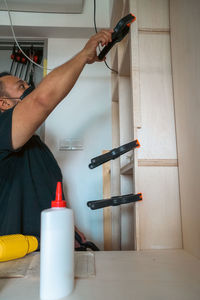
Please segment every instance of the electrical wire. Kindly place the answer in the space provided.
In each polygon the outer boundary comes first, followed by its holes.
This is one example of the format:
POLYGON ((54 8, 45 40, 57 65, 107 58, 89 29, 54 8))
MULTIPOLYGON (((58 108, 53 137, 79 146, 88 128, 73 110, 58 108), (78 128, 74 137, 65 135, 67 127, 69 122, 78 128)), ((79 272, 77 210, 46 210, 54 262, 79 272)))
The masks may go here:
POLYGON ((38 67, 42 69, 48 70, 50 71, 54 69, 46 68, 38 64, 31 59, 30 58, 30 57, 26 55, 26 54, 22 49, 19 44, 16 37, 12 22, 12 20, 9 8, 8 7, 7 1, 5 0, 4 1, 5 5, 8 13, 10 24, 11 29, 14 40, 17 46, 26 58, 32 63, 38 67))
MULTIPOLYGON (((11 29, 14 40, 17 46, 26 58, 32 63, 38 67, 42 69, 48 70, 50 71, 54 69, 44 67, 40 65, 35 62, 28 56, 26 54, 22 49, 19 44, 17 40, 13 26, 12 20, 9 8, 7 2, 7 0, 4 0, 5 5, 8 13, 10 24, 11 29)), ((96 0, 94 0, 94 25, 95 31, 97 34, 96 20, 96 0)), ((118 74, 119 73, 115 70, 109 67, 106 61, 104 61, 105 65, 112 71, 118 74)), ((99 45, 99 51, 101 51, 99 45)))
MULTIPOLYGON (((94 28, 96 33, 98 33, 96 23, 96 0, 94 0, 94 28)), ((115 70, 109 67, 109 66, 105 60, 104 62, 107 68, 114 72, 114 73, 118 74, 119 73, 115 70)), ((98 46, 99 50, 100 51, 101 51, 100 46, 98 46)))

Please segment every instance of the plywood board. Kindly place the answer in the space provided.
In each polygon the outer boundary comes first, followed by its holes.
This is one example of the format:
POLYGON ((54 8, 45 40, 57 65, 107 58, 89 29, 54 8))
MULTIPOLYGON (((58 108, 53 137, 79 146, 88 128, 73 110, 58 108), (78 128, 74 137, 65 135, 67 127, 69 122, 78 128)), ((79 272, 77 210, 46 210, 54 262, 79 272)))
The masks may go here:
MULTIPOLYGON (((119 64, 119 75, 122 76, 130 76, 130 37, 129 35, 118 45, 118 49, 120 49, 122 53, 121 54, 119 64)), ((119 50, 118 51, 120 52, 119 50)))
POLYGON ((199 161, 200 151, 200 124, 199 120, 200 112, 200 43, 199 35, 200 21, 199 15, 200 9, 200 1, 196 0, 189 1, 185 0, 181 1, 173 0, 170 4, 171 36, 172 56, 173 73, 174 91, 175 109, 177 132, 177 141, 179 165, 181 202, 183 229, 183 234, 184 248, 194 255, 200 258, 200 219, 199 215, 200 209, 200 186, 199 182, 200 174, 200 165, 199 161))
POLYGON ((173 97, 172 82, 171 69, 170 46, 169 34, 149 34, 141 33, 139 34, 140 66, 140 88, 141 104, 142 126, 138 131, 138 136, 141 146, 140 150, 138 153, 138 159, 177 159, 175 129, 174 114, 173 97))
POLYGON ((139 217, 140 245, 141 249, 159 249, 178 248, 182 248, 182 236, 181 225, 180 206, 178 182, 178 171, 177 167, 140 167, 137 169, 138 173, 138 188, 143 195, 143 201, 140 202, 139 217))
POLYGON ((134 138, 137 138, 137 128, 141 128, 141 114, 140 93, 140 80, 139 59, 139 47, 138 28, 137 7, 137 2, 136 0, 132 0, 131 2, 130 0, 130 10, 132 13, 133 11, 136 16, 136 21, 131 25, 130 30, 129 36, 130 40, 130 74, 131 90, 132 106, 133 122, 134 134, 134 138))
MULTIPOLYGON (((125 204, 121 205, 121 250, 134 250, 134 226, 135 226, 133 217, 134 211, 134 204, 132 203, 130 204, 125 204)), ((121 185, 120 183, 121 191, 121 195, 123 195, 133 193, 133 181, 132 176, 128 175, 123 175, 125 176, 121 176, 121 185)))
POLYGON ((169 0, 137 0, 138 11, 137 18, 138 16, 139 29, 156 29, 156 30, 160 29, 162 30, 169 29, 169 0))
MULTIPOLYGON (((134 299, 141 300, 167 300, 171 299, 176 300, 199 300, 200 296, 200 261, 193 256, 182 250, 153 250, 149 251, 120 251, 104 252, 100 251, 95 253, 96 275, 94 278, 76 279, 73 292, 64 299, 71 300, 123 300, 130 300, 134 299)), ((5 300, 27 300, 39 300, 39 269, 37 269, 37 277, 31 277, 19 279, 1 279, 0 283, 1 299, 5 300)))
MULTIPOLYGON (((112 250, 120 250, 120 235, 121 231, 120 220, 120 206, 115 206, 117 207, 112 207, 112 250)), ((120 159, 116 159, 111 161, 111 196, 119 196, 120 194, 120 159)), ((113 102, 112 105, 112 148, 114 148, 119 147, 120 143, 119 136, 119 103, 117 102, 113 102)))
MULTIPOLYGON (((157 167, 171 167, 178 166, 178 160, 174 159, 154 159, 141 159, 137 160, 138 167, 142 166, 157 167)), ((125 175, 129 175, 133 174, 133 170, 134 162, 132 159, 132 161, 120 169, 120 174, 125 175)))
MULTIPOLYGON (((111 207, 105 207, 107 208, 103 208, 103 217, 104 235, 104 250, 112 250, 112 214, 111 207)), ((111 197, 111 178, 110 171, 111 167, 110 165, 110 161, 109 161, 103 164, 103 198, 106 199, 111 197)), ((107 150, 104 150, 103 153, 104 154, 108 152, 107 150)))
MULTIPOLYGON (((119 116, 120 136, 120 145, 122 145, 132 141, 133 139, 133 128, 132 123, 133 125, 132 116, 132 105, 130 87, 130 80, 128 77, 124 77, 120 76, 119 81, 119 116)), ((125 165, 129 162, 129 158, 127 157, 131 155, 131 152, 120 157, 120 159, 121 167, 125 165)))

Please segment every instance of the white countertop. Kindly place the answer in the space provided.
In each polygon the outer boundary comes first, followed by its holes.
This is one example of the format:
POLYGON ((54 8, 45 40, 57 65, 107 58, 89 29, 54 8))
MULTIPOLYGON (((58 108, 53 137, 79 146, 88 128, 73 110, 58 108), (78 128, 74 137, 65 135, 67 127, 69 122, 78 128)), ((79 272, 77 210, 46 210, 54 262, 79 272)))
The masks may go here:
MULTIPOLYGON (((95 252, 96 276, 88 278, 80 278, 75 280, 75 288, 71 295, 62 299, 71 300, 106 300, 110 299, 117 300, 130 300, 134 299, 139 300, 200 300, 200 261, 183 250, 151 250, 149 251, 129 251, 95 252)), ((28 266, 24 278, 16 278, 0 279, 0 300, 39 300, 39 264, 29 264, 32 259, 39 261, 39 253, 36 252, 23 258, 23 264, 28 266)))

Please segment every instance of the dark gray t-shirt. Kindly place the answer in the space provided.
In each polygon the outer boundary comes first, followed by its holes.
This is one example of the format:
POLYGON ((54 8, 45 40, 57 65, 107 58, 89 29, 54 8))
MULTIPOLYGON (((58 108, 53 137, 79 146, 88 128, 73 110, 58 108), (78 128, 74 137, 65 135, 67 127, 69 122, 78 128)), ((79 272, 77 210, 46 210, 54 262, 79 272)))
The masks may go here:
POLYGON ((45 144, 40 139, 38 135, 33 135, 25 145, 16 151, 13 150, 11 140, 12 115, 14 108, 12 108, 0 114, 0 235, 19 233, 40 236, 40 214, 42 210, 51 207, 51 200, 55 199, 56 185, 58 181, 62 181, 62 176, 61 171, 53 155, 45 144))

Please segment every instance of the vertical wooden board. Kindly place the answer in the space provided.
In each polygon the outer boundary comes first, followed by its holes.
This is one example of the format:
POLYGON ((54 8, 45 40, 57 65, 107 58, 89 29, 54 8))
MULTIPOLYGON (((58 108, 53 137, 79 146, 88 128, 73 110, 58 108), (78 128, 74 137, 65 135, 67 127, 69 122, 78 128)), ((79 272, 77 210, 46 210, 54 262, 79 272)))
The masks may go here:
POLYGON ((123 9, 125 0, 113 0, 112 14, 111 19, 111 28, 115 28, 114 27, 122 16, 123 9))
MULTIPOLYGON (((120 250, 120 230, 121 232, 120 225, 120 208, 121 207, 117 206, 116 207, 112 207, 112 250, 120 250)), ((119 196, 120 194, 120 163, 119 159, 114 159, 116 160, 111 161, 111 196, 119 196)), ((120 143, 119 136, 119 103, 117 102, 113 102, 112 105, 112 148, 114 148, 119 147, 120 143)))
POLYGON ((128 35, 119 43, 118 48, 118 57, 119 61, 118 72, 119 76, 130 76, 130 35, 128 35))
MULTIPOLYGON (((132 104, 131 100, 130 85, 130 77, 124 77, 120 76, 119 81, 119 113, 120 135, 120 145, 130 142, 133 138, 132 104)), ((134 240, 133 231, 134 233, 133 225, 134 227, 133 220, 133 203, 128 205, 122 205, 121 208, 121 250, 129 250, 133 249, 134 245, 134 240)), ((133 189, 133 183, 132 176, 121 176, 120 179, 121 195, 132 193, 133 189)), ((125 154, 120 157, 120 168, 127 164, 130 160, 130 156, 132 152, 130 151, 129 153, 125 154)))
POLYGON ((140 248, 143 249, 159 249, 178 248, 182 248, 182 235, 181 226, 180 207, 178 183, 178 171, 177 167, 139 167, 138 170, 138 188, 143 194, 143 200, 140 204, 139 214, 140 248))
POLYGON ((200 165, 199 161, 200 149, 200 124, 199 120, 200 112, 200 40, 199 36, 200 20, 199 16, 200 8, 200 1, 196 0, 186 1, 188 0, 172 0, 170 3, 170 18, 171 36, 172 58, 174 93, 176 120, 178 157, 179 163, 180 184, 181 204, 183 231, 183 242, 185 250, 200 258, 200 219, 199 215, 200 211, 200 186, 199 182, 200 174, 200 165))
MULTIPOLYGON (((139 67, 139 44, 138 39, 139 41, 138 34, 138 20, 136 17, 136 21, 132 24, 129 35, 130 43, 129 41, 130 47, 130 75, 131 93, 133 112, 132 110, 133 118, 134 138, 137 138, 137 131, 136 129, 141 127, 141 118, 140 97, 140 81, 139 74, 140 76, 139 67)), ((137 1, 135 0, 130 0, 130 11, 135 13, 137 17, 137 1)))
MULTIPOLYGON (((129 40, 130 50, 130 87, 131 91, 132 113, 133 139, 138 138, 137 133, 137 129, 141 127, 142 122, 141 115, 140 87, 140 82, 139 59, 139 46, 138 23, 138 13, 137 0, 129 0, 130 13, 131 12, 136 15, 136 21, 132 25, 130 29, 129 37, 130 41, 129 40)), ((134 249, 139 250, 140 248, 140 243, 139 220, 139 206, 136 202, 133 206, 133 218, 132 218, 134 226, 133 228, 134 232, 133 231, 134 238, 133 236, 134 249)), ((133 172, 134 175, 132 179, 133 189, 133 193, 138 193, 138 179, 137 155, 138 155, 137 151, 134 151, 134 155, 133 172)))
MULTIPOLYGON (((129 204, 125 204, 121 205, 121 250, 133 250, 134 248, 134 218, 133 220, 134 207, 133 203, 129 204)), ((133 183, 132 176, 130 175, 121 175, 121 194, 123 195, 133 193, 133 183)))
POLYGON ((139 26, 139 29, 164 29, 168 30, 169 28, 169 0, 137 0, 138 10, 138 14, 137 14, 139 26))
MULTIPOLYGON (((120 77, 119 82, 119 115, 120 135, 120 145, 122 145, 131 141, 132 141, 133 137, 133 133, 132 108, 131 98, 130 87, 130 81, 129 77, 120 77)), ((130 152, 120 157, 120 167, 122 167, 127 164, 130 160, 128 157, 131 155, 131 150, 130 152)))
POLYGON ((138 130, 138 138, 141 144, 140 150, 138 154, 138 158, 154 159, 173 159, 177 157, 176 148, 175 126, 174 119, 173 93, 172 88, 170 49, 169 34, 141 33, 139 37, 140 65, 140 90, 141 104, 142 124, 142 128, 138 130))
MULTIPOLYGON (((103 209, 103 213, 104 231, 104 250, 112 250, 112 214, 111 207, 107 207, 103 209)), ((104 199, 112 197, 111 196, 111 185, 110 166, 110 162, 108 162, 103 164, 103 197, 104 199)), ((109 151, 103 151, 103 154, 107 153, 109 151)))

